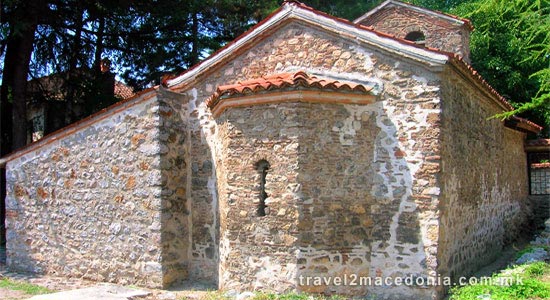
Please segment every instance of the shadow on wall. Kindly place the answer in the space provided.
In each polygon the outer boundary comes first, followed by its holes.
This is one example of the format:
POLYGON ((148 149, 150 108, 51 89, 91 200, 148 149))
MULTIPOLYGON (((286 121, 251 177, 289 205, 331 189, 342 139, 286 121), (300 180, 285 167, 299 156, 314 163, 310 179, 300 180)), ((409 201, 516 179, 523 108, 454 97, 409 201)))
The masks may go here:
POLYGON ((187 100, 184 95, 162 90, 159 94, 159 114, 162 119, 159 136, 161 144, 166 146, 166 150, 160 154, 160 163, 162 188, 161 195, 162 199, 160 220, 162 253, 163 283, 165 288, 178 281, 188 279, 189 275, 189 268, 190 236, 191 232, 187 185, 188 180, 189 144, 187 133, 188 129, 187 100))
MULTIPOLYGON (((6 213, 6 171, 4 166, 0 170, 0 247, 3 247, 5 250, 6 240, 6 229, 5 225, 6 213)), ((5 262, 5 251, 4 253, 4 260, 0 260, 1 261, 5 262)))
POLYGON ((193 89, 185 93, 188 100, 188 134, 188 148, 189 162, 187 166, 188 178, 187 192, 190 202, 189 206, 190 210, 191 243, 189 276, 190 280, 200 280, 215 287, 219 286, 220 246, 220 214, 218 196, 217 170, 216 165, 219 160, 215 153, 216 145, 213 128, 206 116, 206 104, 200 101, 197 90, 193 89))
MULTIPOLYGON (((382 286, 375 280, 389 278, 427 278, 427 257, 422 240, 418 215, 421 209, 412 197, 413 180, 405 152, 398 140, 400 133, 381 102, 365 106, 334 106, 327 110, 329 114, 318 119, 313 116, 307 117, 309 128, 302 138, 299 160, 300 172, 298 179, 302 186, 298 207, 300 233, 296 245, 298 249, 297 283, 300 290, 328 294, 366 295, 371 293, 398 297, 418 294, 422 298, 427 298, 425 289, 382 286), (332 279, 332 283, 314 281, 320 278, 332 279), (341 285, 333 280, 348 281, 341 285)), ((326 113, 317 107, 312 110, 316 115, 326 113)))
POLYGON ((398 140, 400 133, 380 102, 366 106, 348 106, 333 104, 289 103, 227 110, 217 121, 219 136, 224 138, 223 164, 218 173, 218 185, 220 189, 221 237, 221 287, 225 288, 262 289, 280 291, 296 289, 309 292, 331 294, 365 295, 369 292, 402 295, 418 294, 425 299, 431 290, 411 288, 376 287, 374 281, 376 277, 428 277, 428 260, 434 261, 426 252, 421 236, 419 214, 422 209, 412 197, 413 180, 405 152, 398 140), (315 280, 351 279, 355 276, 358 284, 360 278, 373 278, 372 286, 321 282, 315 280), (258 162, 270 164, 265 175, 258 171, 258 162), (257 214, 261 209, 266 215, 257 214))

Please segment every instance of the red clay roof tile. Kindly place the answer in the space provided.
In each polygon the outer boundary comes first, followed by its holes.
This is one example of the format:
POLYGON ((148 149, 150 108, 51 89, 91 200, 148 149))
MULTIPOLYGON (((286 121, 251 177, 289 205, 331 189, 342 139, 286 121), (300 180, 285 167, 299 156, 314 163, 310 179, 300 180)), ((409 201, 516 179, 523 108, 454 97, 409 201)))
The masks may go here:
POLYGON ((115 81, 114 90, 114 96, 120 99, 127 99, 133 97, 135 94, 133 88, 119 81, 115 81))
POLYGON ((534 163, 536 164, 531 164, 531 169, 548 169, 546 168, 550 169, 550 163, 534 163))
POLYGON ((509 120, 514 121, 512 122, 517 122, 519 125, 512 126, 511 128, 521 128, 528 131, 533 133, 537 133, 539 132, 544 128, 533 122, 526 119, 515 116, 512 116, 509 120))
POLYGON ((352 93, 368 93, 372 91, 373 87, 354 82, 344 81, 340 81, 335 79, 321 78, 316 76, 310 75, 303 71, 298 71, 294 73, 281 73, 262 77, 244 81, 233 84, 219 86, 214 94, 208 98, 206 103, 209 108, 215 107, 221 99, 267 91, 301 87, 319 89, 325 89, 337 91, 342 91, 352 93))

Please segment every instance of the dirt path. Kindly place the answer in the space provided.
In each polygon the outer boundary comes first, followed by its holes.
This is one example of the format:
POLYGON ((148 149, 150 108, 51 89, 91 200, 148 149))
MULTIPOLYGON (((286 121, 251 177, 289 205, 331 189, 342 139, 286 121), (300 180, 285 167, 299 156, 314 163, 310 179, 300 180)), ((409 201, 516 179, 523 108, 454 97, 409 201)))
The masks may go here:
MULTIPOLYGON (((4 265, 0 264, 0 278, 5 277, 13 281, 23 282, 45 287, 55 292, 79 289, 97 285, 102 283, 76 278, 69 278, 28 274, 11 273, 6 270, 4 265)), ((184 282, 174 286, 167 290, 140 288, 138 289, 148 291, 150 295, 142 297, 138 299, 147 300, 165 300, 188 299, 200 299, 208 293, 207 291, 215 290, 213 286, 199 282, 184 282)), ((33 296, 21 291, 0 288, 0 300, 14 300, 27 299, 33 296)))
POLYGON ((31 296, 21 291, 17 291, 1 288, 0 289, 0 299, 3 300, 13 300, 26 299, 30 297, 31 296))

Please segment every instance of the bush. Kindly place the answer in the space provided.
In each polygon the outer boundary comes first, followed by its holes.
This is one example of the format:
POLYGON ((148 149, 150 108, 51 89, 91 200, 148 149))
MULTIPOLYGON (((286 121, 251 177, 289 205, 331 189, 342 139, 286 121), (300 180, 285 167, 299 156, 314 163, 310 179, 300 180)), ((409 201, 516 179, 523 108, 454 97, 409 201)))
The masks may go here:
POLYGON ((519 282, 515 282, 510 285, 486 284, 481 284, 469 285, 461 287, 456 287, 451 290, 450 300, 478 300, 482 299, 501 300, 541 299, 550 299, 550 264, 543 262, 538 262, 527 265, 517 266, 503 271, 504 274, 498 274, 491 277, 494 279, 504 276, 510 276, 510 274, 517 274, 519 282))

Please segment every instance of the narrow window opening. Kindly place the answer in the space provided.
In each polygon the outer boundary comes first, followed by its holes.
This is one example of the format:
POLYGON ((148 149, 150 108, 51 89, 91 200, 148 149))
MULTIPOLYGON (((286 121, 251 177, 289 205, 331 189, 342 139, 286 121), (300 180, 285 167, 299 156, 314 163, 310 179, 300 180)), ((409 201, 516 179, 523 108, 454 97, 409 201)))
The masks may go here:
POLYGON ((270 167, 270 163, 265 160, 260 160, 256 165, 256 169, 260 174, 260 200, 258 204, 257 211, 257 216, 266 216, 266 210, 267 206, 265 202, 265 201, 268 197, 268 193, 267 195, 265 188, 267 174, 270 167))
POLYGON ((424 45, 425 43, 425 34, 420 31, 414 31, 409 33, 405 36, 405 40, 407 40, 417 43, 415 44, 424 45))

